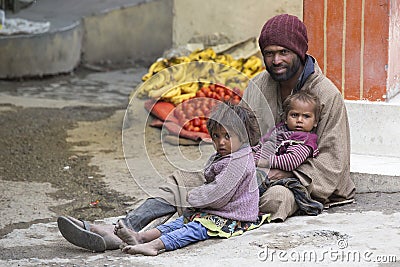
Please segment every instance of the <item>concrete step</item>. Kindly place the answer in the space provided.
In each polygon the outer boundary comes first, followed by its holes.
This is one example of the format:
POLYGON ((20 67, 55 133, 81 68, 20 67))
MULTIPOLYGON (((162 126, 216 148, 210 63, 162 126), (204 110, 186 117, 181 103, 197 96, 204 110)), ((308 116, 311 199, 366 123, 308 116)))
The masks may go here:
POLYGON ((350 164, 351 176, 356 185, 357 192, 361 193, 372 192, 400 192, 400 157, 393 157, 377 156, 358 154, 351 154, 351 162, 350 164))
POLYGON ((355 101, 345 100, 349 120, 351 140, 351 151, 355 154, 400 158, 400 121, 399 117, 400 107, 400 102, 394 101, 389 103, 381 102, 355 101))

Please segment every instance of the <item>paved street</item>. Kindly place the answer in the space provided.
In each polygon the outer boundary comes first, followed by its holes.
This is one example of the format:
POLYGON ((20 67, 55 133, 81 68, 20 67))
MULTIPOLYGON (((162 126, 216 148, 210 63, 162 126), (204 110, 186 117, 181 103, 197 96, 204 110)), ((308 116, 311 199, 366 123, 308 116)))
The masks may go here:
MULTIPOLYGON (((38 80, 16 81, 0 81, 0 119, 3 133, 13 134, 2 136, 3 156, 11 155, 1 161, 0 220, 2 235, 0 242, 0 266, 231 266, 293 266, 311 266, 315 263, 325 266, 337 266, 339 262, 346 266, 380 266, 384 262, 392 262, 384 266, 397 266, 393 261, 400 261, 400 247, 398 243, 400 211, 399 193, 372 193, 356 195, 356 203, 333 208, 316 217, 292 217, 284 223, 265 225, 240 237, 227 240, 214 239, 198 243, 176 251, 164 253, 156 257, 134 256, 124 255, 119 250, 102 253, 94 253, 77 248, 63 239, 56 226, 56 218, 60 215, 72 215, 91 220, 105 218, 95 223, 112 223, 128 209, 136 206, 148 196, 134 181, 134 177, 147 177, 151 181, 151 173, 140 168, 143 155, 137 155, 138 166, 132 177, 124 161, 121 137, 122 126, 129 95, 144 72, 145 68, 135 68, 102 72, 80 71, 71 75, 38 80), (98 207, 89 206, 93 198, 101 198, 98 207), (14 127, 22 130, 4 131, 14 127)), ((137 115, 131 128, 133 136, 141 143, 144 129, 147 140, 146 148, 151 158, 160 164, 155 167, 162 176, 173 170, 160 152, 159 129, 146 126, 147 114, 142 106, 143 101, 136 99, 133 104, 137 106, 137 115)), ((195 147, 182 147, 182 152, 195 155, 199 150, 195 147)))

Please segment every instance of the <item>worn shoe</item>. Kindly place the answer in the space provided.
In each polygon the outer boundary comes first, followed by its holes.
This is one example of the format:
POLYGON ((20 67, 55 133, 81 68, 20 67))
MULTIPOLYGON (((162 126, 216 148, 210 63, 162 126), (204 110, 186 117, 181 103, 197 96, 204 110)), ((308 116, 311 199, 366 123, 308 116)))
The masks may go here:
POLYGON ((98 234, 91 232, 89 223, 85 221, 82 221, 84 228, 83 228, 76 224, 68 218, 63 216, 59 216, 57 220, 59 230, 64 238, 71 243, 79 247, 87 249, 96 252, 104 252, 106 249, 106 244, 104 238, 98 234))

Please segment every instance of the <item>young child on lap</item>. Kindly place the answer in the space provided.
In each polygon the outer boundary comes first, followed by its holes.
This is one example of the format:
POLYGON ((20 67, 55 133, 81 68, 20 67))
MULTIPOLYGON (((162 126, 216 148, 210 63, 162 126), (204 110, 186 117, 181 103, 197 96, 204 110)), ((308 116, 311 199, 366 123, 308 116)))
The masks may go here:
MULTIPOLYGON (((308 157, 316 157, 319 153, 317 145, 318 136, 314 132, 318 123, 320 111, 320 103, 317 97, 312 93, 305 91, 300 91, 287 97, 283 104, 283 122, 279 123, 268 133, 261 137, 259 146, 255 148, 255 158, 257 167, 274 169, 278 169, 286 171, 293 171, 305 161, 308 157)), ((264 193, 266 188, 260 185, 260 194, 264 193)), ((266 180, 268 185, 268 178, 266 180)))

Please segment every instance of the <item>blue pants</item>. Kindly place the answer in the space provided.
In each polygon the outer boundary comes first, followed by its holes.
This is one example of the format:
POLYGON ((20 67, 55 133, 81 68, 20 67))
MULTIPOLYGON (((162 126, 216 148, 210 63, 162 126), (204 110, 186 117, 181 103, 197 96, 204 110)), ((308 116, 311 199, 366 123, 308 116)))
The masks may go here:
POLYGON ((208 239, 207 228, 206 228, 198 222, 193 221, 186 224, 184 224, 183 220, 183 216, 182 216, 171 222, 158 226, 157 228, 162 234, 160 238, 164 244, 166 251, 174 250, 195 242, 208 239))

